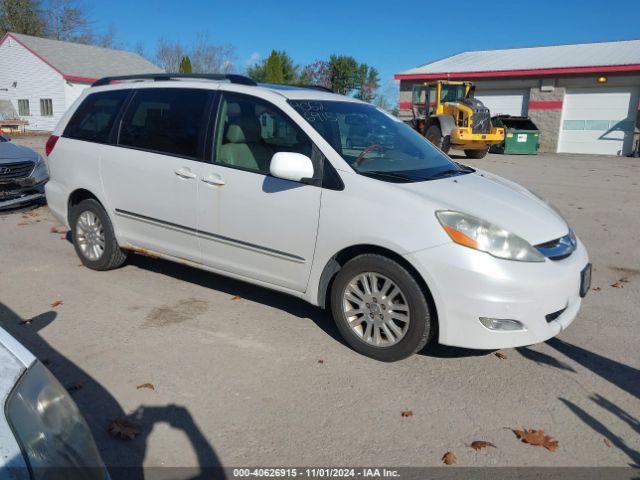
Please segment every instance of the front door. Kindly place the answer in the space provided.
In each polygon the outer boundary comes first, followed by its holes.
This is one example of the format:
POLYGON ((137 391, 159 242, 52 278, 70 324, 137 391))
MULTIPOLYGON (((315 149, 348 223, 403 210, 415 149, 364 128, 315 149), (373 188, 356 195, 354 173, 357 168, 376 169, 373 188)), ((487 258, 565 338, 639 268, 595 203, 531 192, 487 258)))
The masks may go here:
POLYGON ((211 95, 208 90, 188 90, 184 89, 150 88, 136 91, 123 117, 117 146, 104 146, 101 157, 102 178, 111 213, 115 217, 120 238, 134 246, 194 261, 200 261, 200 251, 196 232, 197 220, 196 206, 199 173, 202 166, 204 125, 208 112, 208 106, 211 95))
POLYGON ((312 142, 301 129, 280 110, 268 102, 246 95, 224 93, 219 103, 212 164, 203 164, 202 176, 198 190, 198 226, 203 262, 213 267, 248 278, 301 291, 305 291, 314 255, 320 207, 321 191, 319 187, 276 178, 269 175, 269 164, 274 153, 281 151, 290 151, 312 156, 312 142))

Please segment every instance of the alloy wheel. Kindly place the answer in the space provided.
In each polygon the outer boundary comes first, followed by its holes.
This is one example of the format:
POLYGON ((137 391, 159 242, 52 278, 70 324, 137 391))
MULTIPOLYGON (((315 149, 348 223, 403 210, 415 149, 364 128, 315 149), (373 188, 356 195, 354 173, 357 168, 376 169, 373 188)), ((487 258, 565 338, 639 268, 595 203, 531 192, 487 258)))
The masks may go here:
POLYGON ((377 347, 389 347, 398 343, 405 335, 408 329, 410 321, 410 309, 404 294, 397 284, 387 277, 376 272, 364 272, 353 278, 346 286, 343 292, 342 305, 344 315, 352 331, 368 344, 377 347))
POLYGON ((76 241, 83 255, 90 261, 97 261, 103 255, 105 248, 105 234, 103 225, 99 218, 94 212, 86 210, 79 215, 76 225, 76 241))

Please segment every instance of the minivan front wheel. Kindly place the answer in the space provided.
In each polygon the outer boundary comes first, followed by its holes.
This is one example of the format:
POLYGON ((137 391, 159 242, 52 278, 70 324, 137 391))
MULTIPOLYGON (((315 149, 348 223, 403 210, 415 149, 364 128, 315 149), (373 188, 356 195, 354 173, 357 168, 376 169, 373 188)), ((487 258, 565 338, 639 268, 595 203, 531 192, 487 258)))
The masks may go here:
POLYGON ((117 243, 109 217, 100 203, 93 199, 86 199, 70 208, 69 217, 72 237, 74 246, 77 254, 84 265, 94 270, 108 270, 117 268, 125 262, 127 257, 126 253, 121 250, 117 243))
POLYGON ((338 329, 348 344, 358 352, 378 360, 390 362, 403 359, 422 349, 432 336, 434 329, 431 319, 428 301, 423 290, 411 273, 398 263, 386 257, 375 254, 365 254, 348 261, 338 273, 332 286, 331 299, 332 313, 338 329))

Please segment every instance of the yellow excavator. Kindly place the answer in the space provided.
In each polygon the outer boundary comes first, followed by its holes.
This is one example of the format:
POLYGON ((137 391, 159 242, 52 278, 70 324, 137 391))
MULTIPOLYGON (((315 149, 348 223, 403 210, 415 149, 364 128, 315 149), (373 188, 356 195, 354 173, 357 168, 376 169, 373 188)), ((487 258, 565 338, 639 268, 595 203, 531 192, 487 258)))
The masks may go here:
POLYGON ((464 150, 465 154, 468 158, 479 159, 486 155, 491 145, 500 143, 504 141, 504 128, 494 128, 491 123, 491 115, 489 109, 480 101, 474 98, 475 87, 471 82, 459 81, 447 81, 443 80, 414 85, 412 91, 412 111, 413 115, 412 126, 432 143, 446 153, 452 148, 464 150))

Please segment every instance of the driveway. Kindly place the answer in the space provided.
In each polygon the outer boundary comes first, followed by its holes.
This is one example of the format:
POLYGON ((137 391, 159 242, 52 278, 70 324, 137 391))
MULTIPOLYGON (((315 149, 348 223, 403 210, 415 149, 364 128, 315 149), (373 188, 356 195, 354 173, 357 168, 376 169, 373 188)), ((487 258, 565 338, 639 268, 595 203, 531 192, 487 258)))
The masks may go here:
MULTIPOLYGON (((0 324, 36 353, 71 392, 91 426, 107 465, 158 466, 419 466, 442 465, 441 458, 448 450, 456 454, 458 466, 625 466, 640 463, 640 368, 638 314, 640 307, 640 163, 637 159, 543 154, 536 156, 489 156, 472 164, 520 182, 551 201, 566 217, 587 246, 594 265, 593 286, 576 321, 556 339, 531 347, 491 352, 433 346, 405 361, 386 365, 358 355, 341 342, 328 314, 295 298, 176 264, 135 255, 123 269, 99 273, 82 267, 65 233, 51 233, 56 224, 45 207, 0 215, 0 324), (542 429, 560 443, 555 452, 519 442, 511 429, 542 429), (116 440, 107 433, 110 422, 132 414, 142 433, 130 441, 116 440), (487 440, 497 446, 476 452, 468 446, 475 440, 487 440)), ((43 140, 26 139, 41 149, 43 140)))

